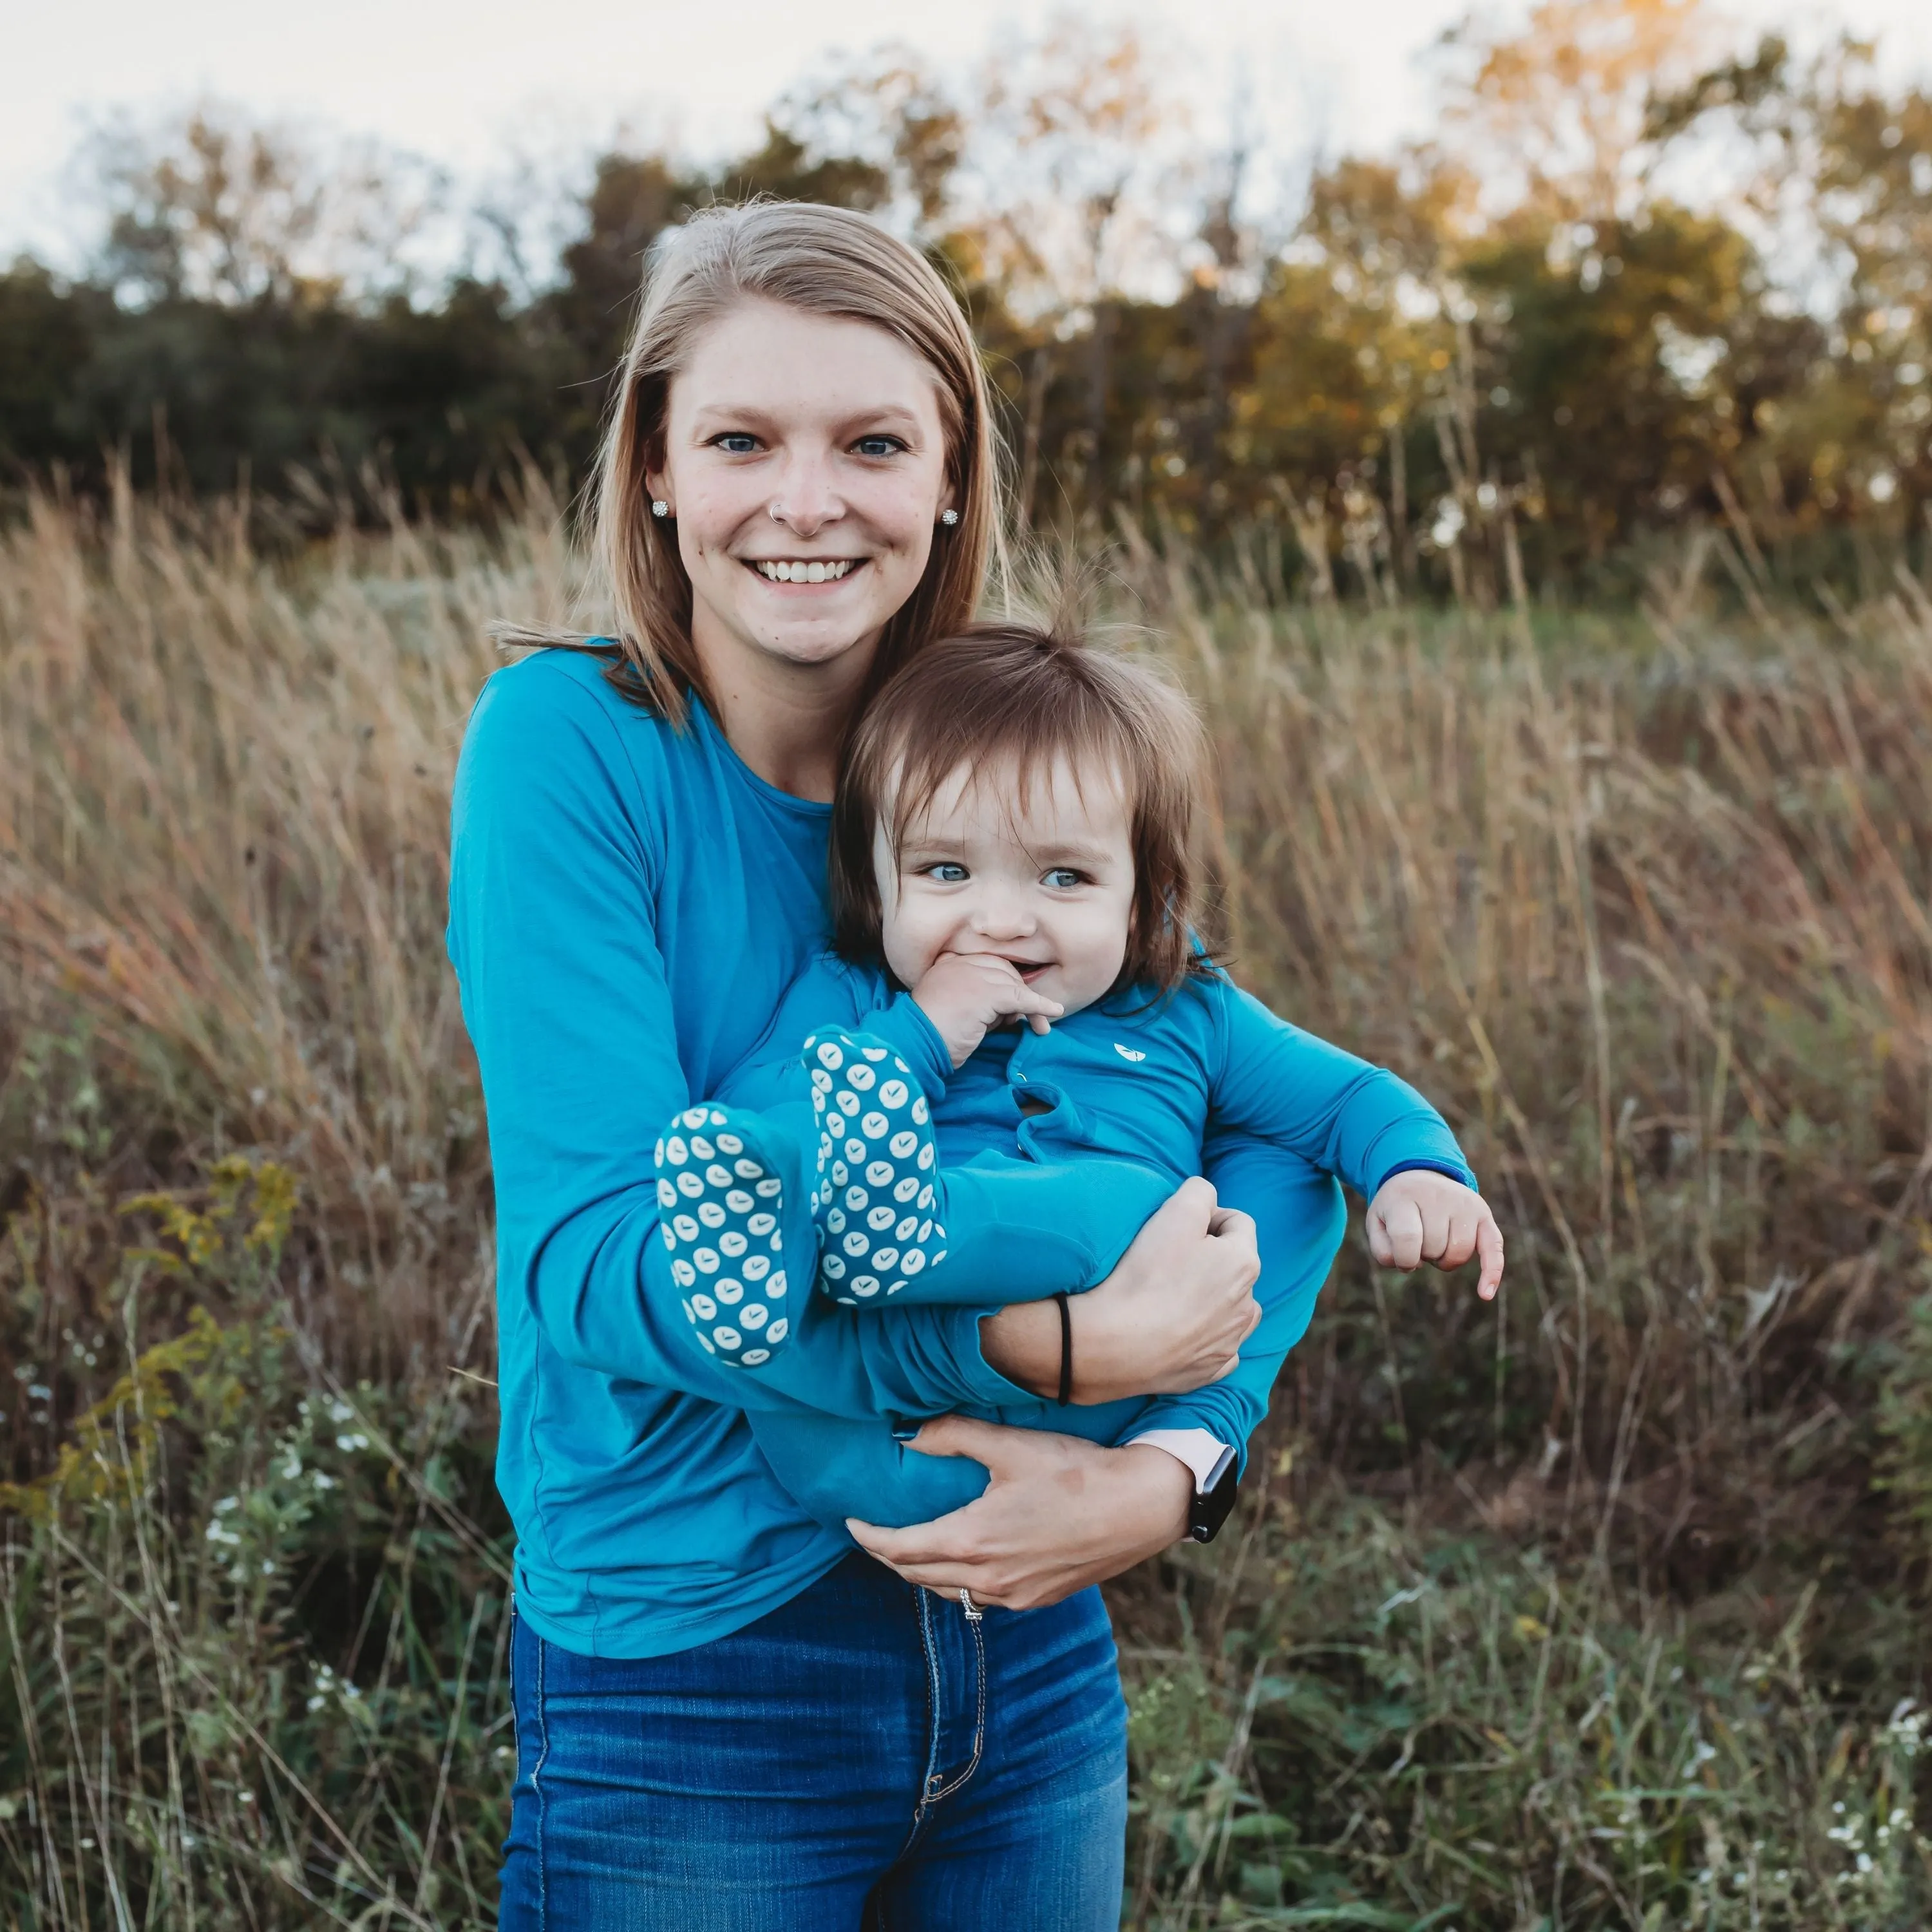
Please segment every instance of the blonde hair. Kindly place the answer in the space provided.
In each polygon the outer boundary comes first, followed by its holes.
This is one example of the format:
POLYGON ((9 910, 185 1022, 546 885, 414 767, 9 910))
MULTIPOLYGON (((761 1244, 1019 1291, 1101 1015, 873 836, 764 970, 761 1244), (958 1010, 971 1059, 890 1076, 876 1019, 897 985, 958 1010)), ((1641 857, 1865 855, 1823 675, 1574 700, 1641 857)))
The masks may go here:
MULTIPOLYGON (((987 386, 976 348, 959 303, 928 260, 862 214, 820 205, 767 200, 706 209, 660 238, 646 273, 644 298, 621 365, 594 482, 594 552, 615 611, 614 640, 626 659, 624 688, 675 724, 682 723, 688 692, 709 698, 691 637, 692 592, 671 521, 652 516, 646 472, 661 466, 668 392, 701 331, 740 302, 760 298, 813 314, 848 318, 886 329, 916 352, 934 372, 946 447, 947 475, 959 521, 938 536, 919 586, 884 627, 871 678, 874 688, 930 639, 957 631, 972 619, 998 534, 998 475, 987 386)), ((509 642, 562 641, 521 634, 509 642)))
POLYGON ((1048 624, 1010 622, 974 625, 927 646, 878 694, 855 728, 835 800, 829 862, 836 948, 848 958, 876 964, 883 959, 883 910, 874 860, 875 836, 882 825, 895 854, 944 785, 963 770, 1012 786, 1021 806, 1064 758, 1078 777, 1098 764, 1117 773, 1125 792, 1135 874, 1126 950, 1117 986, 1166 993, 1214 969, 1195 934, 1204 898, 1198 826, 1209 781, 1205 733, 1190 700, 1148 664, 1104 648, 1064 618, 1048 624))

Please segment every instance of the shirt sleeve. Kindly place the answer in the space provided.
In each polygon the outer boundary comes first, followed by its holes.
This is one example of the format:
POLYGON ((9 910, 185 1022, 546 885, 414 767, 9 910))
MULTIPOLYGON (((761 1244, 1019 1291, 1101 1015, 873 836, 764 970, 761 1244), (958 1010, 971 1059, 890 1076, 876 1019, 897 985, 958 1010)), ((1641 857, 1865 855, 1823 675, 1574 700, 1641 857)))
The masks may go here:
POLYGON ((722 1079, 712 1098, 730 1106, 762 1112, 809 1100, 809 1080, 800 1056, 805 1040, 818 1028, 830 1025, 856 1028, 863 1006, 862 992, 850 972, 833 956, 822 953, 808 964, 792 981, 759 1043, 722 1079))
POLYGON ((910 992, 888 991, 882 984, 877 988, 874 1003, 858 1022, 857 1030, 873 1034, 896 1050, 911 1069, 930 1103, 937 1105, 955 1070, 949 1049, 934 1022, 910 992))
POLYGON ((1275 1148, 1244 1131, 1211 1126, 1204 1150, 1204 1171, 1223 1204, 1250 1214, 1255 1222, 1261 1270, 1255 1294, 1263 1310, 1261 1320, 1242 1348, 1238 1366, 1226 1378, 1188 1394, 1152 1398, 1132 1420, 1131 1441, 1154 1430, 1201 1430, 1238 1448, 1245 1469, 1248 1439, 1267 1413, 1273 1387, 1286 1354, 1304 1334, 1346 1228, 1346 1205, 1336 1180, 1305 1159, 1275 1148))
POLYGON ((937 1102, 952 1070, 949 1054, 937 1029, 910 994, 891 990, 881 974, 847 963, 830 952, 820 955, 795 977, 760 1042, 729 1074, 712 1098, 758 1112, 808 1099, 808 1078, 800 1056, 804 1042, 814 1031, 829 1025, 878 1036, 904 1058, 929 1102, 937 1102))
POLYGON ((1214 1082, 1203 1167, 1223 1204, 1247 1212, 1255 1221, 1262 1271, 1256 1292, 1263 1316, 1228 1377, 1186 1395, 1155 1399, 1135 1420, 1135 1430, 1198 1428, 1242 1446, 1266 1414, 1274 1384, 1287 1353, 1304 1335, 1346 1227, 1346 1210, 1336 1175, 1370 1197, 1391 1174, 1418 1166, 1444 1173, 1474 1188, 1476 1180, 1445 1122, 1424 1097, 1393 1074, 1291 1025, 1228 982, 1215 983, 1220 1064, 1214 1082))
MULTIPOLYGON (((793 1339, 770 1363, 751 1370, 719 1364, 696 1346, 659 1237, 652 1150, 666 1121, 694 1097, 678 1060, 672 1002, 652 910, 664 828, 616 724, 592 694, 568 677, 532 676, 533 664, 500 674, 478 702, 460 763, 454 800, 450 946, 486 1094, 496 1193, 502 1294, 521 1297, 550 1346, 568 1361, 617 1378, 686 1392, 740 1408, 796 1404, 852 1418, 938 1413, 958 1406, 1027 1399, 981 1356, 976 1309, 923 1307, 880 1323, 802 1292, 793 1339)), ((802 1286, 813 1279, 810 1256, 786 1259, 802 1286)))
POLYGON ((1224 980, 1217 986, 1222 1060, 1210 1096, 1211 1118, 1217 1127, 1248 1134, 1306 1160, 1370 1197, 1393 1173, 1418 1167, 1442 1172, 1474 1189, 1477 1180, 1445 1121, 1419 1093, 1394 1075, 1285 1022, 1249 994, 1224 980))

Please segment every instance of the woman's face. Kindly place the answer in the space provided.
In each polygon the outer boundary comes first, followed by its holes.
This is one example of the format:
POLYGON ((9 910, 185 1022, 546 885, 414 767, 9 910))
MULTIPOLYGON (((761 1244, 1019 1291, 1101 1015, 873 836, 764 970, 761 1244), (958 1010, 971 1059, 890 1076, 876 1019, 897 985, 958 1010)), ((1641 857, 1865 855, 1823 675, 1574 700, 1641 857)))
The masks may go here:
POLYGON ((934 374, 917 354, 886 330, 856 320, 813 314, 762 300, 748 300, 712 326, 669 387, 663 469, 646 480, 676 518, 680 553, 694 590, 692 640, 709 674, 723 678, 747 656, 800 667, 826 665, 862 652, 852 668, 862 676, 884 626, 911 596, 926 568, 940 514, 952 506, 934 374))

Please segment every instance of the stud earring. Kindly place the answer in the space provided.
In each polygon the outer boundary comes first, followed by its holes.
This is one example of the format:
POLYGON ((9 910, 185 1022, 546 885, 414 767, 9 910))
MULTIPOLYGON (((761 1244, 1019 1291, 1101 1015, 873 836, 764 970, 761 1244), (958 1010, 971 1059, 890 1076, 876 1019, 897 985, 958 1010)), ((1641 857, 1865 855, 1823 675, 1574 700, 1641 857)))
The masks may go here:
POLYGON ((668 518, 670 513, 670 507, 667 501, 662 500, 653 500, 652 505, 652 514, 656 518, 662 519, 668 518))
POLYGON ((949 527, 956 526, 959 520, 959 514, 956 509, 948 508, 941 512, 940 520, 941 524, 949 527))

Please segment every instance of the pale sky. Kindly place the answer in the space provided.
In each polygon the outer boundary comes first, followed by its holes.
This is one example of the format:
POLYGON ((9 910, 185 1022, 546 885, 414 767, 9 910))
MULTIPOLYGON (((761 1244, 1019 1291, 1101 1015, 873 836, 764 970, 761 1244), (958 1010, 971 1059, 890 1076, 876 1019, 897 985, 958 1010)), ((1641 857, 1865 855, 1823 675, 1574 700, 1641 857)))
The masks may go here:
MULTIPOLYGON (((416 150, 470 179, 499 171, 512 152, 559 154, 622 124, 668 133, 686 153, 718 158, 753 133, 760 110, 788 84, 836 56, 896 40, 911 45, 937 68, 980 63, 1006 35, 1036 31, 1064 8, 1046 0, 341 0, 298 7, 278 0, 0 0, 0 261, 26 247, 57 261, 72 258, 77 225, 62 170, 88 121, 120 108, 146 111, 212 94, 268 114, 292 115, 416 150)), ((1156 52, 1168 46, 1204 100, 1245 87, 1282 149, 1368 152, 1427 130, 1430 96, 1418 56, 1468 8, 1465 0, 1091 0, 1081 14, 1139 21, 1156 52)), ((1798 18, 1811 33, 1837 25, 1880 35, 1895 70, 1932 75, 1932 6, 1925 0, 1730 0, 1724 11, 1748 25, 1798 18)), ((1492 0, 1488 13, 1521 12, 1526 0, 1492 0)))

